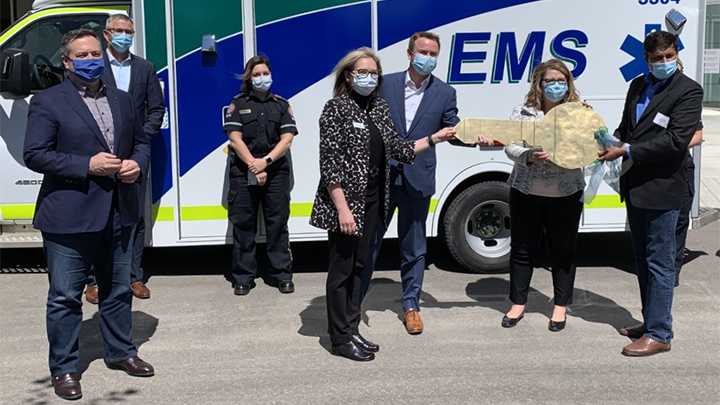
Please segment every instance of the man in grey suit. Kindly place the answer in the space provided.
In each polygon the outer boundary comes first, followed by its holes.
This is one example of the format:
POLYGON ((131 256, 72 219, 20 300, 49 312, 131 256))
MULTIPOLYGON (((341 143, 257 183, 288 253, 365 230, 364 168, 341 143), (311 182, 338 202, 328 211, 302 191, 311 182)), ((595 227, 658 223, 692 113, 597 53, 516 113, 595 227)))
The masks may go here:
MULTIPOLYGON (((125 14, 114 14, 107 19, 104 35, 108 43, 107 51, 102 53, 106 68, 102 78, 105 84, 130 93, 135 108, 139 117, 144 120, 143 130, 150 141, 160 129, 165 114, 164 96, 156 73, 154 64, 136 55, 130 53, 129 49, 132 45, 134 34, 134 27, 133 20, 125 14)), ((141 188, 139 198, 141 216, 135 229, 133 251, 133 258, 131 278, 131 286, 135 297, 143 299, 150 298, 150 291, 144 283, 144 272, 141 265, 145 238, 145 220, 144 211, 147 186, 147 172, 143 172, 145 179, 141 188)), ((87 301, 94 304, 98 303, 98 290, 94 275, 90 276, 85 296, 87 301)))
MULTIPOLYGON (((440 41, 438 35, 428 32, 417 32, 410 38, 407 51, 409 66, 408 70, 384 76, 384 86, 380 94, 388 103, 394 125, 401 139, 414 140, 425 138, 443 128, 455 126, 460 120, 457 115, 456 90, 431 74, 435 67, 440 48, 440 41)), ((405 326, 408 333, 413 334, 422 333, 424 326, 418 312, 425 267, 426 243, 426 222, 432 196, 435 192, 436 153, 431 142, 431 149, 418 155, 412 165, 405 165, 393 160, 391 166, 390 206, 388 212, 387 224, 391 221, 394 210, 398 208, 398 235, 401 250, 402 304, 405 315, 405 326)), ((360 301, 367 292, 384 234, 384 227, 378 227, 371 249, 371 256, 363 272, 360 301)))

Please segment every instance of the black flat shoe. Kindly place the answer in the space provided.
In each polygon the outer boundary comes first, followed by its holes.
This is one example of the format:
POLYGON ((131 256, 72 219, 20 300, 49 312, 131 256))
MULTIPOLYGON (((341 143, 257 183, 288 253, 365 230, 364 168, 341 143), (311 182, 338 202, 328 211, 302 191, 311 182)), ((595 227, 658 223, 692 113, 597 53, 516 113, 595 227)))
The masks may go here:
POLYGON ((352 341, 357 345, 367 352, 375 353, 379 351, 379 345, 376 344, 367 340, 359 334, 352 335, 352 341))
POLYGON ((281 293, 286 294, 292 293, 295 291, 294 284, 292 280, 284 280, 279 282, 278 288, 281 293))
POLYGON ((240 296, 246 295, 249 294, 250 290, 256 286, 257 285, 253 282, 251 283, 240 283, 235 285, 234 290, 234 294, 240 296))
POLYGON ((564 321, 556 322, 552 320, 549 321, 548 329, 553 332, 558 332, 564 329, 566 325, 566 320, 564 321))
POLYGON ((356 361, 372 361, 375 357, 374 353, 367 352, 364 350, 354 342, 350 341, 339 345, 333 345, 331 351, 332 354, 340 356, 356 361))
POLYGON ((522 313, 519 317, 515 318, 509 318, 506 314, 503 318, 502 321, 501 326, 505 328, 510 328, 516 326, 519 321, 523 319, 524 315, 524 313, 522 313))

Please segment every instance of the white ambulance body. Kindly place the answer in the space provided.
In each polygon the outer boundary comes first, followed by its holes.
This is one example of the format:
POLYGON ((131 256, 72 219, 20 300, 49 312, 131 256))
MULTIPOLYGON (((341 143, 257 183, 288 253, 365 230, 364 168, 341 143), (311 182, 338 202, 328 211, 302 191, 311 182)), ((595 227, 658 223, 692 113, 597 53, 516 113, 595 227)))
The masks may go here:
MULTIPOLYGON (((533 66, 554 56, 568 63, 582 98, 603 116, 611 131, 618 125, 629 81, 648 70, 641 48, 645 34, 660 29, 678 33, 685 74, 700 81, 705 0, 387 0, 383 1, 313 0, 216 0, 200 3, 189 0, 79 1, 38 0, 32 11, 0 35, 0 50, 3 54, 0 81, 0 206, 0 247, 38 246, 41 238, 30 226, 42 176, 25 168, 22 151, 29 99, 35 93, 64 80, 59 51, 60 37, 71 29, 87 26, 101 35, 107 15, 126 12, 135 19, 136 36, 133 52, 155 63, 165 93, 167 113, 161 132, 152 140, 151 199, 148 203, 148 246, 187 246, 231 243, 225 198, 227 187, 227 137, 222 131, 222 110, 239 91, 240 83, 234 76, 242 72, 245 61, 256 54, 266 54, 271 59, 274 82, 273 91, 289 99, 300 131, 292 147, 294 178, 289 226, 292 242, 325 240, 327 232, 310 226, 308 222, 319 177, 318 150, 318 119, 324 103, 331 97, 331 69, 347 51, 364 45, 378 50, 385 73, 407 70, 407 39, 416 31, 432 31, 441 37, 441 50, 435 75, 457 89, 459 117, 508 118, 514 106, 523 103, 533 66)), ((513 167, 501 148, 465 148, 444 144, 437 147, 436 187, 427 221, 428 237, 442 236, 456 260, 473 271, 491 271, 506 268, 510 246, 507 178, 513 167)), ((584 207, 581 232, 626 231, 625 209, 617 194, 604 183, 592 203, 584 207)), ((387 237, 396 237, 396 223, 391 224, 387 237)))

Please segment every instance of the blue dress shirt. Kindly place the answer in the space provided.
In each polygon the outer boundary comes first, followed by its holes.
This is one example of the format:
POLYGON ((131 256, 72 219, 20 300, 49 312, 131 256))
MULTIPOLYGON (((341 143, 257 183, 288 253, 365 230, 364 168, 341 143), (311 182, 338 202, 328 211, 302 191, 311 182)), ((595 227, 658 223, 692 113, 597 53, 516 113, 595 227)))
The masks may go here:
POLYGON ((116 82, 117 88, 126 92, 130 91, 129 90, 129 85, 131 73, 131 61, 132 55, 130 54, 126 59, 121 62, 117 61, 116 59, 109 50, 106 50, 113 74, 116 82))

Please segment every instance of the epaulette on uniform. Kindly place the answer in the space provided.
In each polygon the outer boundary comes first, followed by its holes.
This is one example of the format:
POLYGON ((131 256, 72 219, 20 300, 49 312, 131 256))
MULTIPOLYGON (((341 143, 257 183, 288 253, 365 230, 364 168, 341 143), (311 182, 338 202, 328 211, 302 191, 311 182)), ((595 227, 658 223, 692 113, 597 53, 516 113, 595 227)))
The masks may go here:
POLYGON ((240 93, 233 97, 234 100, 240 99, 243 95, 244 94, 240 93))

